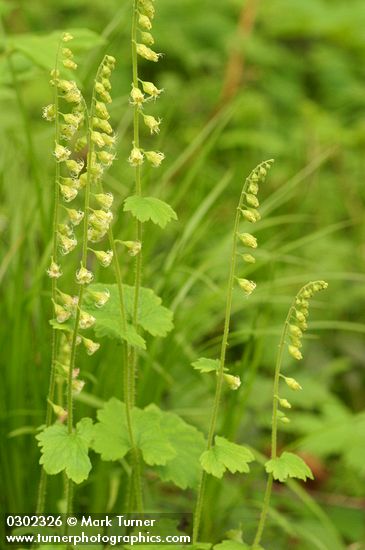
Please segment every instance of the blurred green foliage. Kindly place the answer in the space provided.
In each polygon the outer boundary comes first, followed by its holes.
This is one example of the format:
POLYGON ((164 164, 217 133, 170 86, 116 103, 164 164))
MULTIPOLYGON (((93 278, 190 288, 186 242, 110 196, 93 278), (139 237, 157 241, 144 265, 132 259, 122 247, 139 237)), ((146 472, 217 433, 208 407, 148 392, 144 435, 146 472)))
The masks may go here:
MULTIPOLYGON (((364 460, 365 438, 364 404, 365 328, 364 162, 365 132, 365 3, 361 0, 275 0, 260 2, 252 33, 243 36, 237 33, 238 18, 249 3, 242 0, 209 1, 205 0, 156 0, 155 49, 165 54, 159 65, 144 68, 145 78, 166 89, 157 107, 164 120, 159 145, 167 157, 163 172, 146 171, 143 186, 170 203, 180 218, 162 234, 157 228, 145 234, 145 284, 155 289, 175 314, 175 329, 163 343, 148 338, 149 354, 142 354, 137 403, 142 407, 152 402, 178 413, 201 429, 206 429, 214 384, 189 366, 201 355, 216 357, 222 328, 228 255, 235 206, 243 177, 263 158, 277 159, 263 194, 262 221, 257 226, 259 262, 241 272, 244 277, 253 273, 259 289, 248 302, 236 293, 228 363, 244 381, 240 391, 225 396, 219 431, 264 453, 268 451, 272 374, 279 332, 290 300, 302 283, 315 278, 326 279, 331 286, 313 309, 304 362, 287 368, 305 388, 296 397, 295 410, 279 444, 302 452, 314 469, 316 480, 307 486, 308 494, 296 483, 275 492, 274 505, 266 535, 267 547, 309 549, 361 548, 364 537, 364 460), (239 52, 244 75, 236 95, 222 106, 221 95, 227 64, 233 52, 239 52)), ((106 179, 106 186, 115 194, 119 216, 115 232, 124 239, 132 238, 132 228, 119 206, 132 189, 132 173, 126 161, 131 142, 131 114, 127 104, 130 85, 130 3, 113 0, 14 0, 0 3, 3 24, 0 64, 0 282, 2 382, 0 396, 2 488, 0 502, 6 512, 30 512, 34 507, 39 471, 34 431, 43 422, 50 355, 50 288, 45 272, 49 256, 53 166, 51 157, 52 132, 40 118, 42 106, 50 102, 49 75, 54 56, 55 41, 60 31, 73 29, 82 85, 87 90, 104 51, 116 56, 118 65, 113 81, 112 117, 119 134, 118 157, 106 179)), ((241 527, 249 540, 254 531, 264 486, 263 466, 255 465, 251 476, 241 480, 209 483, 210 510, 204 521, 215 542, 222 540, 226 530, 241 527)), ((95 415, 95 407, 113 395, 121 398, 118 345, 105 339, 102 352, 86 362, 80 354, 79 367, 88 384, 77 405, 77 415, 95 415)), ((92 476, 76 493, 80 510, 119 510, 123 470, 94 458, 92 476)), ((191 510, 193 493, 178 491, 161 483, 149 472, 146 487, 148 503, 156 509, 191 510)), ((62 479, 51 479, 49 495, 50 509, 56 510, 62 479)), ((132 282, 132 263, 126 266, 127 281, 132 282)))

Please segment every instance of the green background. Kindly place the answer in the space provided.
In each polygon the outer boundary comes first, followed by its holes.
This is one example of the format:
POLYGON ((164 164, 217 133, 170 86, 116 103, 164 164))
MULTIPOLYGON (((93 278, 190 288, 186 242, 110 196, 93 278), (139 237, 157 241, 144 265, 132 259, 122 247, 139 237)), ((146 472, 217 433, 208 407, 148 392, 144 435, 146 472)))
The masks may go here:
MULTIPOLYGON (((167 155, 161 170, 144 170, 143 188, 171 204, 180 218, 163 232, 151 226, 144 233, 144 284, 153 288, 174 311, 176 329, 164 340, 149 340, 149 354, 141 356, 137 403, 142 407, 153 401, 206 431, 215 381, 194 371, 189 364, 200 356, 217 357, 221 337, 230 242, 236 205, 244 178, 257 163, 270 157, 276 160, 265 186, 260 191, 262 220, 255 228, 259 243, 255 267, 240 266, 239 274, 256 280, 258 289, 248 301, 236 292, 228 360, 232 373, 242 376, 241 390, 225 394, 218 427, 229 439, 253 446, 265 455, 269 450, 273 367, 281 327, 291 300, 302 284, 314 278, 327 279, 330 288, 314 300, 302 363, 285 362, 285 372, 299 380, 304 391, 291 396, 290 424, 281 428, 280 445, 302 452, 316 475, 315 481, 307 484, 307 496, 297 484, 274 491, 274 509, 264 539, 272 549, 360 549, 364 536, 365 417, 364 408, 365 322, 364 163, 365 133, 365 7, 363 0, 274 0, 258 2, 235 0, 156 0, 155 50, 165 54, 158 64, 141 63, 141 73, 166 91, 149 111, 163 119, 156 146, 167 155), (242 77, 236 89, 226 72, 230 62, 242 77), (240 17, 245 29, 238 30, 240 17)), ((131 80, 130 51, 130 2, 113 0, 1 1, 2 29, 0 67, 0 337, 1 505, 5 512, 32 512, 35 504, 39 473, 39 454, 33 434, 44 418, 50 357, 50 285, 45 273, 50 255, 53 177, 52 128, 41 119, 41 108, 53 99, 48 76, 54 62, 54 43, 62 30, 73 30, 76 55, 79 65, 78 82, 87 95, 100 59, 106 51, 118 59, 113 79, 112 122, 118 133, 117 159, 105 180, 105 186, 115 194, 116 236, 125 239, 133 238, 133 225, 119 206, 133 189, 133 173, 126 160, 131 147, 132 113, 127 101, 131 80)), ((254 532, 265 482, 262 466, 255 465, 252 474, 209 483, 205 525, 214 543, 223 539, 225 531, 241 527, 249 540, 254 532)), ((118 345, 103 339, 101 351, 90 359, 80 355, 78 365, 87 384, 77 403, 76 417, 93 416, 103 399, 122 395, 118 345)), ((91 478, 77 490, 78 508, 101 512, 121 509, 124 473, 117 463, 102 463, 94 454, 91 478)), ((195 494, 164 485, 147 475, 146 489, 148 508, 190 512, 195 494)), ((59 476, 50 482, 50 508, 56 511, 63 481, 59 476)), ((125 265, 125 279, 133 281, 133 262, 125 265)), ((99 271, 98 280, 110 281, 111 275, 99 271)), ((65 274, 72 281, 73 265, 65 274)))

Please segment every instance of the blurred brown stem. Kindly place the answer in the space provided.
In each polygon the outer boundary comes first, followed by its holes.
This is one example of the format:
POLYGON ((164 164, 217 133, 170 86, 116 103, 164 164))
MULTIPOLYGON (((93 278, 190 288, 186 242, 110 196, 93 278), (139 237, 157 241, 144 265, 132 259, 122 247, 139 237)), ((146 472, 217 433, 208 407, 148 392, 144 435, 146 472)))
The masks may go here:
POLYGON ((245 53, 241 43, 250 36, 254 27, 257 15, 260 0, 247 0, 244 4, 241 10, 237 28, 235 43, 233 45, 226 67, 225 75, 219 105, 220 109, 231 100, 236 95, 239 88, 243 81, 245 64, 245 53))

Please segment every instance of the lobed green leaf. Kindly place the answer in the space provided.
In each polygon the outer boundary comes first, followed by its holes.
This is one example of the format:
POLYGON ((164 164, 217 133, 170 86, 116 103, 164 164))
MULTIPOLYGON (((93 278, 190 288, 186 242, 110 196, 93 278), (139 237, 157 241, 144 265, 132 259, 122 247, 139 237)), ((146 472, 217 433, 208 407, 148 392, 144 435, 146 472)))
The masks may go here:
POLYGON ((91 469, 91 463, 88 455, 88 451, 92 437, 93 431, 93 424, 91 418, 84 418, 77 423, 74 433, 69 434, 66 426, 61 424, 55 424, 46 428, 36 436, 40 446, 42 454, 40 461, 44 468, 48 475, 54 475, 64 471, 69 479, 78 484, 87 479, 89 473, 91 469))
MULTIPOLYGON (((130 440, 127 423, 125 404, 113 397, 98 411, 97 416, 99 421, 94 428, 94 437, 92 446, 95 451, 101 454, 102 460, 118 460, 124 457, 131 448, 130 440)), ((135 407, 132 412, 132 419, 133 431, 136 446, 141 452, 146 463, 150 465, 164 465, 169 460, 174 457, 176 453, 165 434, 161 426, 161 421, 158 415, 149 413, 148 411, 139 409, 135 407)))
MULTIPOLYGON (((137 332, 131 323, 133 318, 134 298, 134 287, 127 285, 123 285, 124 297, 127 320, 127 331, 123 330, 118 288, 116 284, 102 285, 104 284, 93 284, 88 288, 92 291, 101 291, 108 290, 110 294, 108 302, 101 308, 96 307, 92 299, 86 296, 83 308, 95 317, 96 321, 94 328, 96 335, 101 337, 106 336, 119 339, 120 338, 126 340, 130 345, 144 349, 146 348, 145 340, 137 332)), ((161 305, 163 301, 152 290, 141 287, 140 292, 139 307, 137 321, 138 325, 153 336, 157 336, 164 337, 173 329, 173 314, 169 309, 161 305)))
POLYGON ((143 223, 149 220, 163 228, 172 220, 177 220, 177 215, 170 205, 154 197, 142 197, 135 195, 127 198, 124 204, 124 211, 128 211, 132 213, 133 216, 143 223))
POLYGON ((204 358, 200 358, 192 363, 192 365, 194 369, 199 371, 202 373, 217 372, 219 369, 220 363, 219 359, 210 359, 206 358, 202 357, 204 358))
POLYGON ((214 446, 202 454, 200 460, 204 470, 208 473, 218 478, 221 478, 227 469, 232 473, 240 472, 241 473, 249 473, 249 468, 248 464, 254 460, 254 455, 250 450, 243 446, 230 442, 224 438, 216 435, 214 446))
POLYGON ((205 443, 205 439, 202 433, 198 431, 195 427, 188 424, 180 417, 176 414, 163 411, 155 405, 149 405, 145 410, 152 414, 157 415, 161 422, 162 430, 169 441, 175 452, 175 456, 164 465, 157 468, 158 473, 162 480, 172 482, 177 486, 183 489, 197 487, 199 481, 201 468, 200 469, 199 459, 204 449, 205 443))
POLYGON ((285 482, 288 478, 288 477, 300 479, 304 481, 308 478, 313 480, 313 475, 310 469, 300 456, 288 452, 283 452, 281 456, 270 460, 265 465, 266 472, 273 474, 273 478, 281 482, 285 482))

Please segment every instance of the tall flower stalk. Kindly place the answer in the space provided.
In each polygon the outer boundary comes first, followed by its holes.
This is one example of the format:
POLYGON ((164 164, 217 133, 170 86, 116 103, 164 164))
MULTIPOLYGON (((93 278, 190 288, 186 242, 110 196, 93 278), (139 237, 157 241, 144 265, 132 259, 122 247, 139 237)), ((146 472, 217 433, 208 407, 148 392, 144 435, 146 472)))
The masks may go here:
MULTIPOLYGON (((235 216, 227 292, 224 327, 220 354, 219 367, 217 373, 215 394, 209 426, 206 451, 212 448, 215 434, 223 386, 225 380, 233 390, 238 388, 240 382, 237 378, 227 374, 225 365, 226 359, 226 350, 228 343, 232 307, 233 291, 235 279, 246 296, 250 295, 257 285, 252 281, 235 277, 239 241, 248 251, 241 256, 246 263, 255 263, 255 258, 250 251, 257 248, 257 239, 249 233, 239 233, 241 219, 253 224, 261 218, 257 209, 259 205, 257 197, 259 186, 264 180, 273 161, 269 160, 257 166, 246 179, 242 189, 235 216)), ((203 509, 207 476, 206 472, 202 470, 194 516, 193 537, 193 543, 198 542, 201 519, 203 509)))
MULTIPOLYGON (((157 98, 161 92, 152 82, 144 82, 139 77, 138 57, 151 61, 157 62, 161 54, 157 54, 149 46, 153 45, 154 39, 150 32, 155 12, 153 2, 149 0, 133 0, 133 7, 131 37, 132 69, 132 88, 130 94, 130 102, 133 108, 133 143, 128 161, 134 169, 135 191, 135 197, 142 197, 141 171, 145 158, 154 167, 158 167, 164 158, 163 153, 156 151, 146 151, 141 147, 140 132, 140 125, 141 119, 152 134, 159 132, 160 119, 156 119, 152 116, 144 113, 144 104, 153 99, 157 98)), ((133 439, 131 414, 135 403, 135 383, 137 367, 137 352, 135 347, 127 348, 127 366, 125 370, 125 400, 127 419, 133 452, 132 473, 132 478, 134 486, 134 491, 130 491, 131 496, 135 496, 138 511, 142 511, 143 506, 139 452, 135 446, 133 439)), ((130 255, 135 256, 134 300, 132 321, 134 328, 138 331, 138 317, 141 285, 142 281, 142 241, 143 237, 142 222, 137 218, 135 240, 124 242, 128 249, 130 255)))
MULTIPOLYGON (((300 385, 294 378, 283 376, 281 373, 285 344, 288 344, 288 350, 290 355, 297 360, 301 360, 302 356, 301 349, 302 345, 301 341, 303 334, 307 328, 307 320, 309 312, 309 299, 317 292, 327 288, 328 284, 324 281, 317 281, 309 283, 302 287, 294 299, 290 307, 282 330, 276 362, 274 378, 273 391, 272 425, 271 446, 271 463, 277 459, 277 442, 278 422, 286 423, 291 422, 282 409, 287 410, 291 408, 290 402, 286 399, 280 397, 280 379, 282 379, 291 390, 296 391, 303 389, 300 385)), ((252 547, 254 550, 258 548, 261 540, 269 508, 273 482, 274 478, 273 473, 269 471, 262 510, 257 530, 252 547)))
MULTIPOLYGON (((80 108, 82 97, 74 81, 59 80, 61 56, 63 66, 70 69, 76 69, 77 65, 73 60, 73 55, 70 49, 63 46, 73 38, 69 33, 65 33, 60 40, 57 50, 55 68, 51 73, 51 84, 54 88, 54 103, 47 106, 43 109, 43 117, 50 122, 54 122, 55 128, 55 145, 54 154, 56 162, 55 167, 53 219, 52 226, 52 257, 47 273, 51 280, 51 293, 54 317, 57 322, 65 322, 71 314, 71 301, 68 309, 63 307, 59 302, 60 292, 58 286, 58 279, 63 275, 59 261, 59 250, 64 254, 71 252, 77 243, 71 227, 59 223, 60 215, 60 201, 61 195, 67 203, 77 197, 78 189, 77 177, 83 164, 69 159, 71 151, 60 143, 64 141, 70 141, 83 123, 83 114, 80 108), (66 105, 73 105, 72 112, 60 113, 60 103, 62 99, 66 105), (64 164, 70 178, 62 176, 61 165, 64 164), (66 124, 62 123, 63 119, 66 124)), ((53 324, 52 333, 51 356, 51 367, 45 424, 47 428, 52 424, 53 414, 64 420, 67 414, 63 407, 54 403, 57 377, 57 358, 59 343, 59 330, 53 324)), ((36 511, 41 514, 44 510, 47 481, 47 474, 42 467, 36 511)))
MULTIPOLYGON (((102 177, 105 164, 110 164, 114 157, 110 150, 114 145, 115 141, 110 124, 102 117, 105 112, 98 98, 111 102, 109 76, 115 61, 113 57, 106 56, 97 74, 89 111, 75 82, 61 79, 58 64, 59 49, 51 83, 55 89, 55 103, 46 107, 43 114, 46 119, 55 122, 55 146, 56 170, 53 236, 53 254, 48 272, 52 280, 52 298, 54 309, 51 377, 46 421, 48 427, 52 421, 52 410, 60 422, 67 421, 67 431, 70 436, 74 432, 73 411, 74 395, 82 390, 84 382, 78 378, 79 370, 76 366, 77 346, 82 342, 87 354, 91 355, 99 349, 100 344, 83 335, 83 331, 92 327, 96 319, 83 308, 85 296, 97 307, 102 307, 109 298, 109 291, 94 292, 88 288, 94 277, 88 266, 90 262, 89 253, 93 252, 100 263, 105 267, 111 263, 112 251, 93 250, 88 244, 100 242, 107 233, 113 216, 106 201, 100 209, 100 198, 92 192, 102 177), (62 291, 55 282, 62 274, 58 253, 67 255, 77 248, 76 227, 83 222, 80 240, 80 267, 76 271, 75 282, 79 286, 76 297, 62 291), (70 203, 75 200, 83 190, 82 210, 67 207, 60 202, 70 203), (74 158, 86 145, 87 159, 86 171, 81 174, 84 163, 81 158, 74 158), (55 403, 55 387, 58 380, 60 390, 58 394, 59 403, 55 403), (66 383, 66 403, 64 408, 62 388, 66 383), (58 346, 60 330, 63 332, 62 346, 58 346), (86 124, 87 136, 79 133, 86 124), (69 103, 73 107, 70 113, 66 108, 69 103), (91 208, 94 201, 98 207, 91 208), (72 149, 63 143, 68 142, 72 149)), ((77 68, 71 48, 62 48, 63 66, 73 70, 77 68)), ((46 474, 42 470, 37 509, 40 513, 44 508, 46 485, 46 474)), ((68 478, 66 485, 66 511, 71 514, 73 503, 73 482, 68 478)), ((62 41, 69 42, 73 37, 65 32, 62 41)))

